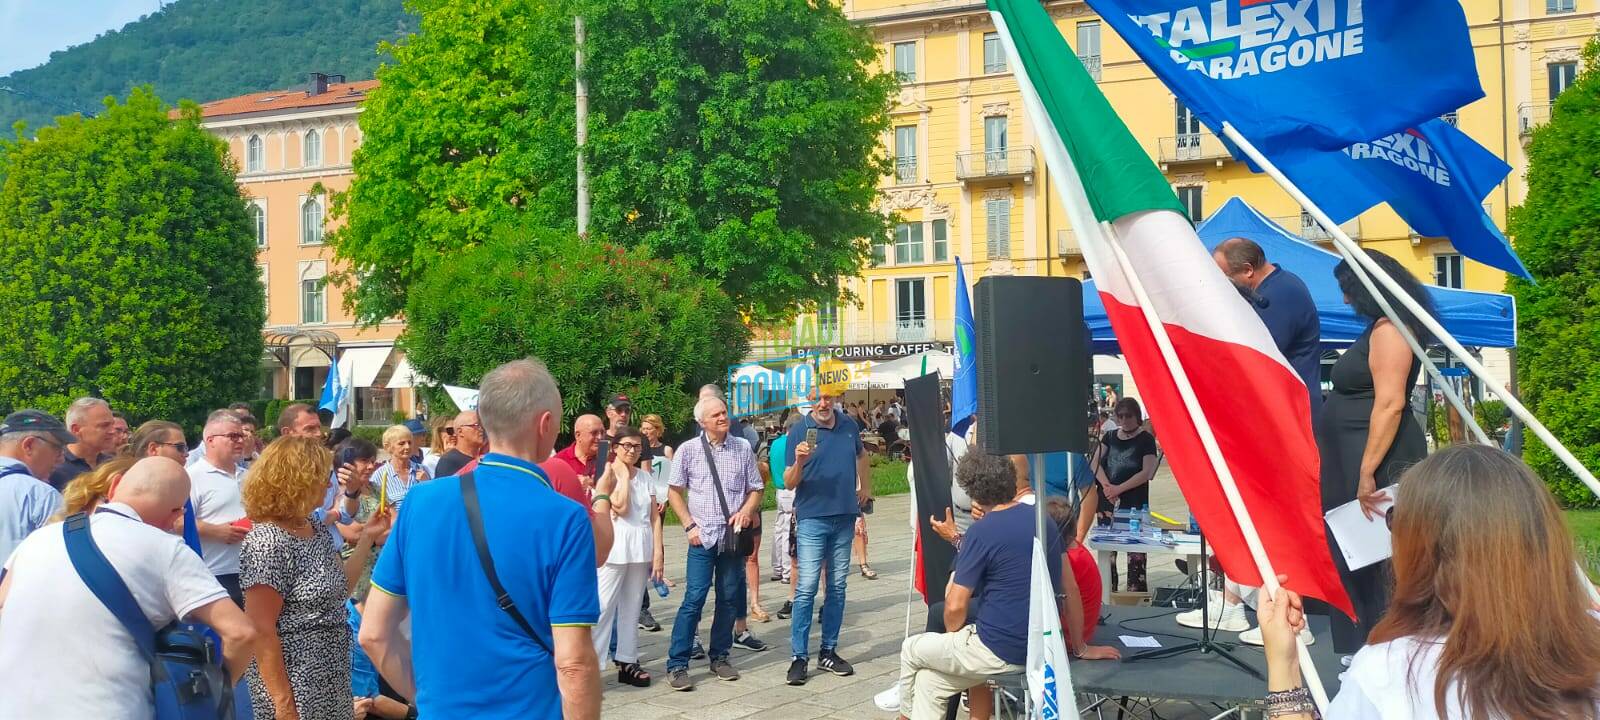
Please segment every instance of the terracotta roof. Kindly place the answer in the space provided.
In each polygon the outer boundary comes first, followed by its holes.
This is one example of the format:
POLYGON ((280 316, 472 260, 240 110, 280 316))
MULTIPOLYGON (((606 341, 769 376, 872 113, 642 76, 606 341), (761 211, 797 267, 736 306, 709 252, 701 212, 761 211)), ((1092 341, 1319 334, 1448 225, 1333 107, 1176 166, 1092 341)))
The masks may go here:
POLYGON ((379 85, 377 79, 343 83, 329 83, 325 92, 315 96, 307 96, 304 87, 255 93, 223 99, 201 104, 202 116, 208 118, 278 111, 306 109, 361 102, 368 92, 379 85))

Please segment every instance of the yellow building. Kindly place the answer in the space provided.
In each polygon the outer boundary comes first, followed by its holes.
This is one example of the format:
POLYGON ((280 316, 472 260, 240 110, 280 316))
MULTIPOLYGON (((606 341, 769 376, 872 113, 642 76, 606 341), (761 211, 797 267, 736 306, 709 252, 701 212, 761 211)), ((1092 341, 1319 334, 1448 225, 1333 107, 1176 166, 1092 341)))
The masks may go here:
MULTIPOLYGON (((988 274, 1083 276, 1085 269, 1068 222, 1044 168, 1012 74, 984 4, 962 0, 843 0, 844 12, 871 28, 881 46, 883 69, 899 74, 902 85, 892 107, 893 128, 882 138, 896 169, 882 184, 881 207, 901 218, 892 240, 875 248, 874 266, 847 286, 860 300, 800 320, 799 336, 820 332, 828 344, 873 346, 856 354, 889 357, 915 348, 904 344, 952 339, 954 257, 961 257, 969 284, 988 274)), ((1484 201, 1490 215, 1503 229, 1507 207, 1523 201, 1527 131, 1547 118, 1551 100, 1578 71, 1579 51, 1600 25, 1600 0, 1463 0, 1486 97, 1464 108, 1451 121, 1514 167, 1511 178, 1484 201)), ((1158 163, 1197 222, 1236 195, 1289 229, 1314 238, 1321 233, 1290 197, 1269 179, 1232 160, 1220 141, 1198 123, 1113 31, 1081 1, 1045 2, 1051 16, 1150 157, 1158 163)), ((1386 205, 1347 223, 1344 229, 1366 246, 1394 255, 1425 280, 1455 287, 1500 291, 1504 274, 1458 256, 1446 240, 1416 236, 1386 205)), ((1484 351, 1485 361, 1499 374, 1509 373, 1504 351, 1484 351)), ((1103 359, 1097 373, 1121 372, 1103 359)))
POLYGON ((328 194, 346 189, 353 177, 351 159, 362 138, 357 122, 361 102, 377 81, 346 82, 342 76, 312 73, 306 87, 263 92, 215 101, 202 106, 203 126, 226 142, 238 169, 237 180, 250 205, 258 247, 258 261, 267 299, 262 391, 264 398, 318 398, 332 357, 349 355, 353 370, 358 421, 387 425, 394 410, 411 410, 410 368, 393 344, 403 327, 397 320, 369 329, 359 328, 344 308, 341 289, 326 280, 337 270, 324 239, 328 231, 328 194))

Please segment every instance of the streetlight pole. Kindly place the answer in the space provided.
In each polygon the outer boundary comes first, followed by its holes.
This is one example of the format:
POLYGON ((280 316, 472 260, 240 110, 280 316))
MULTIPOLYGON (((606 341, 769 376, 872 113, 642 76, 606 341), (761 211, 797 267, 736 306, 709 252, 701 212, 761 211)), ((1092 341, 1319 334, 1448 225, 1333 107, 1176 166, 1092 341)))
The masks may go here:
POLYGON ((576 217, 577 231, 580 237, 587 237, 590 210, 588 181, 585 156, 587 137, 588 97, 587 85, 584 73, 584 49, 586 33, 583 16, 575 16, 574 26, 575 32, 576 133, 576 217))

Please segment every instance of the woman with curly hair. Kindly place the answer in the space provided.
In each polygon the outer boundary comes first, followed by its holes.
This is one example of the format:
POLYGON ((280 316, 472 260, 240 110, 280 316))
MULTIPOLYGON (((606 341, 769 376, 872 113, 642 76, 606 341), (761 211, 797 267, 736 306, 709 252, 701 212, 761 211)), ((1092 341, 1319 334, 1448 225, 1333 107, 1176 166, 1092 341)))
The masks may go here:
POLYGON ((63 508, 51 521, 57 521, 79 512, 91 512, 109 497, 111 490, 138 459, 124 455, 103 463, 90 472, 81 474, 70 482, 63 490, 63 508))
MULTIPOLYGON (((334 457, 319 438, 284 437, 270 444, 246 475, 241 488, 243 504, 253 524, 242 544, 240 584, 245 596, 245 609, 260 634, 257 657, 247 674, 254 717, 305 720, 352 717, 351 639, 343 606, 352 581, 334 549, 328 527, 311 519, 325 495, 334 457)), ((359 541, 355 556, 370 555, 375 522, 359 541)), ((352 565, 364 566, 366 557, 352 557, 352 565)))

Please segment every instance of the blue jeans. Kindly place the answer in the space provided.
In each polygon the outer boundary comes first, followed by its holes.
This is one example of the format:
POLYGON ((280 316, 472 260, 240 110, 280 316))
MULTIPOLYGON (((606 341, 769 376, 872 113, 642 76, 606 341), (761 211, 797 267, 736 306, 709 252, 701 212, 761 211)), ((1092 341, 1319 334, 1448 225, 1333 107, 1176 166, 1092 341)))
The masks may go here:
POLYGON ((798 575, 791 619, 791 644, 793 658, 808 659, 809 641, 815 601, 818 590, 822 566, 826 562, 828 573, 828 590, 822 609, 821 649, 826 652, 833 651, 837 645, 844 615, 846 583, 850 571, 851 551, 857 515, 835 515, 816 518, 798 519, 796 527, 796 570, 798 575))
POLYGON ((733 642, 733 628, 737 610, 745 601, 745 558, 733 555, 720 556, 714 550, 690 544, 686 567, 686 589, 674 622, 667 668, 668 672, 687 669, 705 602, 714 582, 716 595, 708 654, 711 661, 727 659, 733 642))

